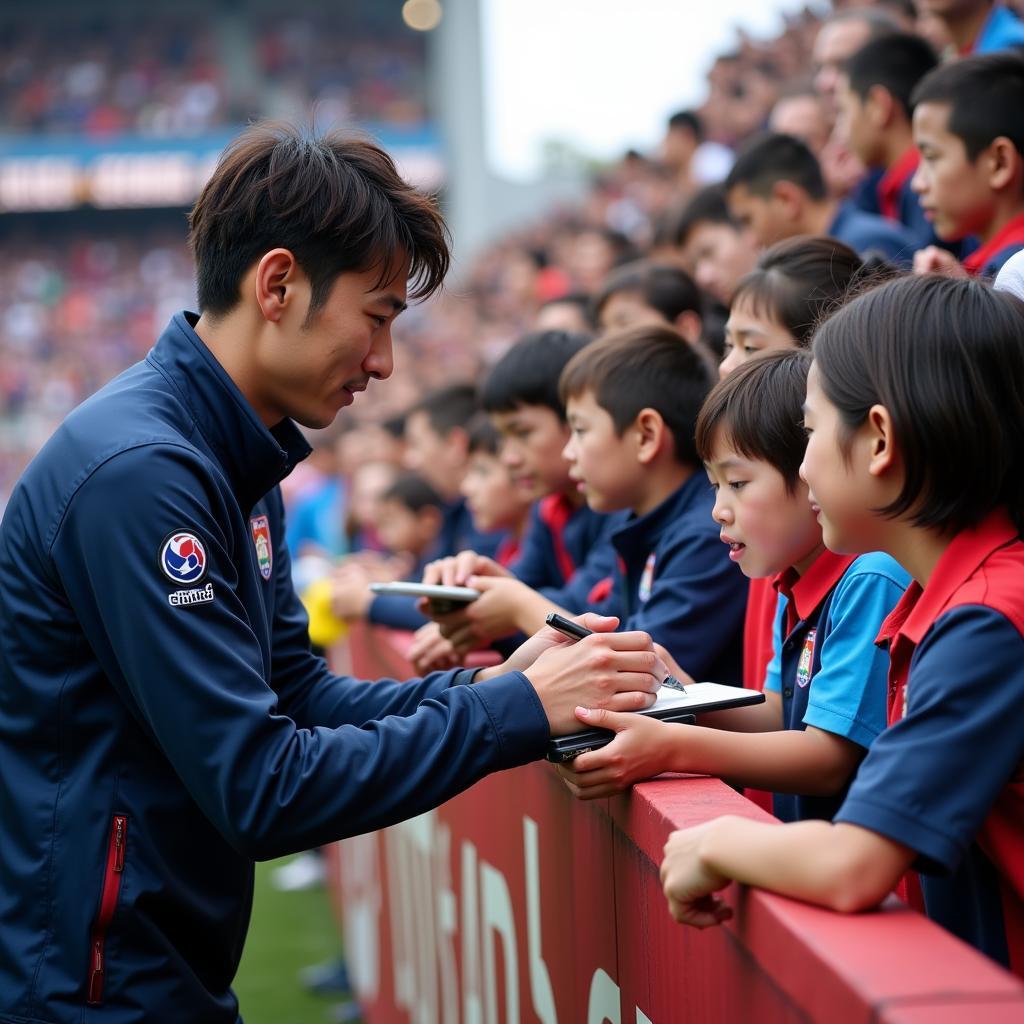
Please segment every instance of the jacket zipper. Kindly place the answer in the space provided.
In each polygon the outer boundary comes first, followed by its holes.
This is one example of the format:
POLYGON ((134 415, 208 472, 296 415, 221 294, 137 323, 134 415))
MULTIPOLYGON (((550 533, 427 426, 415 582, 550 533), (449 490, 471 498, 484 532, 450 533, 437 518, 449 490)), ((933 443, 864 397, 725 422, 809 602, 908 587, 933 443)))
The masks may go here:
POLYGON ((114 815, 109 839, 103 884, 98 915, 90 936, 90 963, 87 1001, 89 1005, 99 1005, 102 1001, 105 967, 105 946, 106 934, 116 909, 123 874, 128 819, 126 815, 114 815))

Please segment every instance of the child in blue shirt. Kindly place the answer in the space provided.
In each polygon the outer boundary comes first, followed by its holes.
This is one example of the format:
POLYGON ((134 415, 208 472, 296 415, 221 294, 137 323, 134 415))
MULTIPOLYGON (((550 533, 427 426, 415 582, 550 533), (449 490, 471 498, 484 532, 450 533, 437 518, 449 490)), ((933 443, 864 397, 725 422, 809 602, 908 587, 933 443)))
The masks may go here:
POLYGON ((779 827, 728 816, 671 835, 661 873, 671 912, 681 922, 704 928, 731 917, 732 909, 716 893, 734 880, 847 912, 868 909, 884 898, 911 867, 917 870, 927 915, 979 949, 1024 976, 1024 729, 1019 708, 1024 685, 1024 456, 1024 345, 1024 305, 977 282, 933 277, 898 279, 853 300, 824 323, 815 337, 804 412, 809 438, 801 472, 810 490, 828 548, 843 551, 883 550, 907 568, 915 579, 878 633, 889 654, 889 726, 869 750, 833 822, 807 821, 779 827))
POLYGON ((773 660, 767 671, 765 704, 703 716, 698 727, 670 724, 633 715, 613 715, 596 709, 577 712, 586 725, 614 729, 618 737, 605 748, 582 755, 561 773, 580 798, 603 797, 663 771, 704 772, 775 793, 774 811, 785 820, 832 816, 868 747, 885 727, 887 657, 873 645, 881 624, 910 582, 907 573, 888 556, 873 553, 857 559, 826 552, 816 516, 798 472, 805 445, 800 414, 810 358, 806 351, 770 352, 739 367, 717 385, 702 408, 696 431, 697 448, 716 493, 713 515, 732 559, 750 578, 773 576, 779 595, 773 660))

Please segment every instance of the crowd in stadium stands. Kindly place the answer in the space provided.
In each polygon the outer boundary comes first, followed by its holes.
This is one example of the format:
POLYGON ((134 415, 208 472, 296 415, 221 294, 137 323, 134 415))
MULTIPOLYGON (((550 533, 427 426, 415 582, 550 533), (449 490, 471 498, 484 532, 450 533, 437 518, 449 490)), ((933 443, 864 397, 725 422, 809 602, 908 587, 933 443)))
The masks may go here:
POLYGON ((411 33, 386 38, 351 29, 321 12, 277 17, 230 45, 231 32, 223 30, 211 13, 178 15, 156 12, 98 11, 94 9, 44 23, 21 15, 4 23, 0 49, 0 128, 6 132, 103 138, 124 133, 179 138, 242 124, 256 117, 304 118, 315 104, 319 121, 332 124, 359 123, 420 124, 425 116, 422 40, 411 33))
MULTIPOLYGON (((714 873, 701 895, 735 877, 848 908, 887 893, 915 859, 953 873, 954 884, 985 887, 984 914, 948 899, 925 877, 925 905, 941 922, 995 958, 1020 970, 1021 891, 1000 905, 996 875, 1020 852, 972 843, 1019 752, 1016 738, 992 739, 1004 706, 977 680, 978 700, 957 703, 965 750, 974 751, 975 802, 942 835, 873 801, 871 788, 902 787, 906 807, 928 807, 928 828, 963 801, 926 780, 951 776, 934 757, 919 774, 902 769, 904 735, 928 738, 929 724, 886 698, 888 659, 874 645, 893 609, 910 580, 905 567, 876 552, 856 558, 828 553, 831 526, 810 512, 800 466, 825 489, 834 482, 815 460, 827 432, 795 429, 804 414, 823 423, 855 360, 848 340, 858 331, 888 338, 898 307, 916 311, 936 362, 931 387, 956 391, 943 374, 957 359, 926 310, 953 301, 965 338, 999 347, 1020 310, 985 290, 956 292, 958 279, 994 280, 1021 295, 1024 237, 1024 26, 1011 6, 984 0, 880 0, 794 14, 774 40, 746 38, 712 63, 704 106, 671 117, 658 153, 629 153, 596 176, 580 202, 494 242, 455 288, 405 312, 398 324, 395 377, 313 439, 314 455, 284 482, 297 582, 309 601, 315 640, 330 642, 357 620, 417 631, 411 655, 420 670, 457 664, 469 651, 538 629, 549 611, 609 610, 664 643, 686 671, 774 694, 741 733, 709 728, 692 750, 677 750, 655 722, 622 728, 614 763, 596 751, 563 773, 577 796, 603 796, 664 770, 708 771, 774 794, 777 816, 807 825, 832 816, 860 827, 851 842, 880 869, 858 891, 830 899, 850 879, 828 877, 829 892, 789 879, 762 834, 729 824, 733 853, 706 853, 714 873), (466 610, 432 619, 412 600, 369 596, 369 581, 419 576, 443 583, 473 583, 484 595, 466 610), (808 346, 819 318, 847 303, 822 331, 824 385, 808 384, 808 346), (746 500, 729 473, 737 462, 747 467, 746 500)), ((7 306, 0 334, 0 504, 32 452, 67 411, 149 346, 172 311, 192 304, 191 269, 180 238, 171 233, 122 239, 73 238, 65 245, 9 244, 0 271, 7 306)), ((155 133, 223 123, 233 116, 208 25, 167 21, 126 42, 101 24, 83 38, 40 30, 0 50, 0 123, 13 130, 103 133, 127 127, 155 133)), ((309 17, 267 27, 255 42, 264 114, 290 113, 317 100, 333 106, 331 117, 415 122, 423 117, 422 62, 414 50, 345 37, 329 20, 309 17)), ((1007 496, 1000 490, 984 509, 962 509, 938 468, 907 480, 957 509, 956 532, 983 523, 993 536, 1015 531, 992 512, 1007 496)), ((955 621, 926 657, 975 677, 970 622, 955 621)), ((678 901, 678 916, 707 925, 728 915, 723 903, 678 901)), ((993 619, 1012 598, 976 598, 1009 652, 1022 642, 993 619)), ((865 347, 863 377, 875 380, 885 355, 865 347)), ((679 840, 671 868, 690 870, 692 849, 679 840)), ((811 828, 802 841, 828 859, 829 842, 811 828)), ((902 354, 899 386, 913 378, 914 354, 902 354)), ((897 519, 909 511, 900 494, 885 492, 897 519)), ((908 441, 925 461, 936 451, 916 435, 908 441)), ((971 463, 950 436, 950 459, 971 463)))

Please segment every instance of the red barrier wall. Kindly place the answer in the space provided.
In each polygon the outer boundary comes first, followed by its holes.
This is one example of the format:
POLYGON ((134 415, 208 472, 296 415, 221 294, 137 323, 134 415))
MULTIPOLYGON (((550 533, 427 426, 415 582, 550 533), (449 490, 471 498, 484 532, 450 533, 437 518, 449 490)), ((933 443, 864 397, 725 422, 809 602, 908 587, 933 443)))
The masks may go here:
MULTIPOLYGON (((892 1024, 998 1023, 1024 1020, 1024 984, 894 899, 878 912, 846 917, 754 890, 730 889, 736 918, 723 927, 701 932, 676 926, 667 913, 658 877, 661 850, 669 831, 727 813, 767 819, 767 814, 717 780, 692 777, 667 778, 636 786, 628 796, 584 805, 571 799, 551 765, 540 763, 490 777, 438 810, 392 828, 338 844, 330 850, 332 891, 344 923, 347 957, 369 1024, 494 1024, 527 1021, 599 1024, 666 1024, 670 1022, 888 1022, 892 1024)), ((353 663, 359 676, 412 675, 402 660, 405 640, 382 631, 358 630, 352 638, 353 663)))

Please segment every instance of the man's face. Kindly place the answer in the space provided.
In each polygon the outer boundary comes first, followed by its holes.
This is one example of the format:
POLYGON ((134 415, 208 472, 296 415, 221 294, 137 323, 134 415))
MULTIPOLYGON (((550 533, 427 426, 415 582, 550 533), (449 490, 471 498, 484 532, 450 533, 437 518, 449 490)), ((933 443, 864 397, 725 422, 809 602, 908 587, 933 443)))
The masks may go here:
POLYGON ((766 197, 752 194, 745 184, 739 184, 729 190, 727 200, 731 215, 740 227, 749 237, 755 246, 764 248, 791 236, 795 233, 785 204, 774 193, 766 197))
POLYGON ((913 116, 914 142, 922 157, 911 183, 912 190, 918 194, 926 218, 932 221, 936 233, 942 240, 957 240, 983 231, 992 219, 993 195, 980 166, 985 157, 984 152, 974 161, 969 160, 963 140, 948 131, 949 105, 925 102, 918 105, 913 116))
POLYGON ((739 280, 754 267, 756 260, 756 250, 750 239, 728 223, 706 221, 698 223, 691 228, 682 249, 683 258, 687 268, 700 288, 712 295, 721 305, 728 306, 739 280))
POLYGON ((802 140, 818 156, 829 140, 829 125, 820 99, 815 95, 808 94, 785 97, 778 101, 772 111, 770 119, 770 127, 772 131, 790 135, 802 140))
POLYGON ((825 105, 827 114, 831 117, 835 117, 838 85, 843 63, 868 41, 871 32, 867 22, 858 20, 843 20, 824 24, 819 31, 814 43, 812 60, 815 68, 814 87, 825 105))
POLYGON ((403 259, 392 266, 383 285, 379 268, 342 274, 334 281, 324 305, 309 315, 310 284, 303 272, 297 271, 294 287, 296 298, 278 319, 261 333, 252 370, 254 380, 245 382, 254 406, 268 425, 288 417, 309 428, 322 428, 331 424, 342 407, 350 405, 371 379, 386 379, 393 371, 391 326, 395 316, 405 308, 409 263, 403 259))

